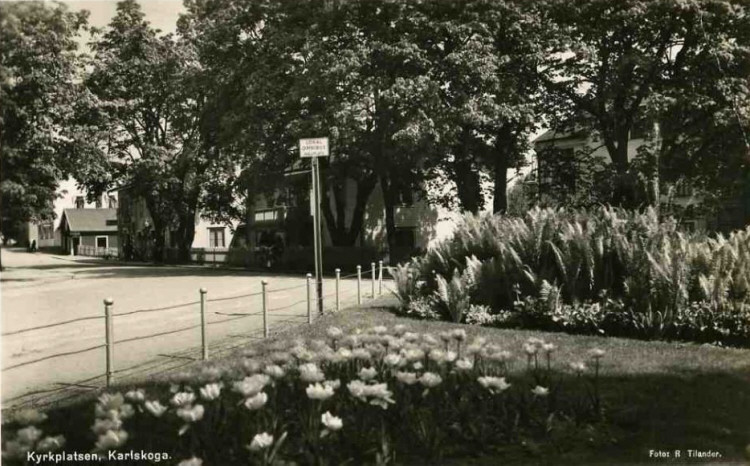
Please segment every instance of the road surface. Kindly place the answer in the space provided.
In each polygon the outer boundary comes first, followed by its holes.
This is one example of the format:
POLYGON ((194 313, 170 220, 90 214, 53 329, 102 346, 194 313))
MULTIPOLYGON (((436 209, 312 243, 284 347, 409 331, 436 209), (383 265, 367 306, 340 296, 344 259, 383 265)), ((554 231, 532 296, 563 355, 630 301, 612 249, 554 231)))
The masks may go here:
MULTIPOLYGON (((271 332, 286 326, 307 322, 306 277, 276 276, 219 268, 180 266, 120 265, 96 258, 73 258, 40 253, 31 254, 21 250, 3 249, 3 263, 6 268, 0 276, 2 297, 2 408, 26 402, 33 393, 62 388, 78 382, 85 386, 101 386, 106 371, 105 342, 104 298, 113 298, 114 368, 116 378, 123 379, 150 368, 143 363, 199 357, 201 344, 199 288, 207 288, 207 334, 210 352, 262 336, 263 322, 262 315, 244 316, 262 312, 261 280, 268 280, 268 324, 271 332), (76 353, 65 356, 54 356, 63 353, 76 353)), ((356 278, 341 280, 340 292, 342 306, 356 304, 356 278)), ((326 309, 334 308, 335 280, 327 278, 324 282, 324 302, 326 309)), ((363 270, 362 299, 371 297, 372 282, 363 270)), ((343 276, 356 271, 342 271, 343 276)))

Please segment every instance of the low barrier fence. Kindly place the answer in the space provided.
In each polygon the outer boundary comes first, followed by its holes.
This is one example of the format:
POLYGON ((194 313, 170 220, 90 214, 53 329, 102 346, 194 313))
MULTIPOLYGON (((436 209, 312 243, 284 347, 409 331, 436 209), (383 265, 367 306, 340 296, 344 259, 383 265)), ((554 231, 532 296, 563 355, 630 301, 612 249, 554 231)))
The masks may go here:
MULTIPOLYGON (((164 359, 151 360, 122 369, 118 369, 116 348, 127 343, 163 337, 193 330, 200 329, 199 346, 192 346, 176 354, 158 356, 189 361, 166 370, 174 370, 199 360, 208 360, 210 356, 224 353, 248 343, 235 344, 234 338, 268 338, 272 334, 303 323, 312 324, 317 306, 314 278, 308 273, 303 284, 270 290, 268 280, 262 280, 260 290, 232 296, 211 298, 209 290, 200 287, 197 300, 168 306, 116 313, 116 301, 109 298, 103 300, 103 314, 96 316, 88 316, 55 323, 6 332, 1 335, 5 339, 20 336, 28 338, 35 332, 52 329, 58 334, 60 328, 83 322, 94 321, 103 321, 104 342, 73 351, 61 352, 13 364, 2 368, 4 378, 11 371, 30 366, 54 359, 71 357, 101 350, 105 370, 101 374, 71 383, 57 382, 58 387, 26 393, 3 401, 3 408, 16 408, 31 404, 38 406, 61 401, 57 396, 69 388, 96 389, 104 388, 91 384, 102 377, 105 388, 111 387, 118 377, 130 378, 139 373, 156 369, 164 359), (115 336, 122 327, 121 318, 132 316, 189 309, 198 308, 197 323, 154 333, 117 340, 115 336), (262 323, 258 337, 250 334, 232 335, 220 341, 211 341, 208 327, 253 317, 260 318, 262 323), (285 292, 287 297, 295 297, 293 293, 304 289, 304 296, 273 308, 273 297, 285 292), (241 301, 250 298, 260 299, 260 309, 253 312, 240 312, 248 306, 241 301), (188 355, 199 349, 199 358, 188 355), (219 320, 211 320, 210 316, 218 316, 219 320), (279 321, 276 317, 289 317, 279 321)), ((360 306, 365 298, 375 298, 383 293, 383 262, 371 263, 368 271, 357 265, 356 272, 342 276, 340 269, 336 269, 333 290, 323 295, 324 301, 334 301, 323 311, 340 311, 346 299, 356 299, 356 305, 360 306), (342 281, 355 278, 357 283, 355 289, 343 292, 342 281)))
POLYGON ((106 248, 87 245, 78 245, 77 251, 77 255, 81 256, 102 257, 108 257, 117 258, 119 253, 118 248, 106 248))

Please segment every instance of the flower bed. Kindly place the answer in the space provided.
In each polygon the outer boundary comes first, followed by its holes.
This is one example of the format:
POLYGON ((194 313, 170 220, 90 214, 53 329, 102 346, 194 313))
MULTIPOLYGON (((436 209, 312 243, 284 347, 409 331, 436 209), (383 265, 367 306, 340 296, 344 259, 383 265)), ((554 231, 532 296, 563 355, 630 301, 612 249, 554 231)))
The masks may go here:
POLYGON ((468 341, 464 329, 453 329, 436 335, 413 333, 400 324, 389 330, 383 326, 346 334, 334 326, 327 331, 327 340, 279 342, 260 355, 248 350, 245 359, 234 368, 206 367, 194 374, 185 374, 176 385, 147 392, 138 388, 122 393, 105 393, 87 410, 88 416, 71 420, 30 412, 20 413, 4 431, 3 457, 8 463, 23 463, 30 451, 36 454, 71 452, 102 455, 157 454, 168 464, 192 465, 277 464, 339 464, 390 463, 418 458, 433 464, 441 458, 496 454, 509 449, 552 448, 557 452, 583 438, 594 443, 607 425, 599 393, 599 368, 605 352, 595 349, 568 365, 554 363, 555 346, 533 337, 513 352, 481 337, 468 341))
POLYGON ((750 229, 734 232, 728 238, 681 232, 673 220, 660 220, 653 210, 640 213, 611 208, 601 208, 590 211, 533 209, 523 218, 497 216, 467 217, 452 237, 433 248, 424 256, 390 269, 403 314, 423 318, 436 318, 458 322, 632 337, 674 339, 750 347, 750 229))

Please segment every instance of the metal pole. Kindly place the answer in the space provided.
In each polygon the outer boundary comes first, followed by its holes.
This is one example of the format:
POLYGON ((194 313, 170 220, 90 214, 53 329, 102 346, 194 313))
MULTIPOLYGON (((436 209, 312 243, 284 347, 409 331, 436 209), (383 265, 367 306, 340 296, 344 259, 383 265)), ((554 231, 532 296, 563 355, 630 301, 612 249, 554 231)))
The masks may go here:
POLYGON ((261 283, 262 285, 262 304, 263 326, 263 330, 264 338, 268 338, 269 334, 268 320, 267 311, 267 287, 268 281, 263 279, 261 283))
POLYGON ((336 312, 340 311, 340 299, 339 295, 340 283, 340 268, 336 268, 335 271, 336 276, 335 285, 336 312))
POLYGON ((114 380, 114 341, 112 315, 112 307, 114 303, 113 298, 104 298, 105 312, 105 333, 106 355, 106 385, 109 389, 114 380))
POLYGON ((361 266, 357 264, 357 304, 361 306, 361 279, 362 281, 361 272, 361 266))
POLYGON ((312 313, 311 308, 312 310, 311 295, 311 281, 312 275, 308 272, 306 276, 307 282, 307 318, 308 324, 312 324, 312 313))
POLYGON ((381 260, 378 262, 379 266, 379 281, 378 279, 379 284, 378 295, 382 295, 383 272, 383 261, 381 260))
POLYGON ((371 291, 372 297, 374 300, 375 296, 376 276, 376 263, 372 261, 371 266, 371 291))
POLYGON ((206 295, 207 291, 206 288, 200 288, 200 302, 201 332, 202 354, 202 360, 208 360, 208 356, 207 333, 207 328, 205 316, 206 304, 206 295))
POLYGON ((314 222, 315 232, 314 239, 316 243, 315 254, 316 254, 315 263, 315 273, 318 311, 320 315, 323 315, 323 309, 322 268, 322 241, 321 220, 320 203, 321 205, 319 165, 318 157, 314 157, 312 163, 313 163, 314 191, 314 222))

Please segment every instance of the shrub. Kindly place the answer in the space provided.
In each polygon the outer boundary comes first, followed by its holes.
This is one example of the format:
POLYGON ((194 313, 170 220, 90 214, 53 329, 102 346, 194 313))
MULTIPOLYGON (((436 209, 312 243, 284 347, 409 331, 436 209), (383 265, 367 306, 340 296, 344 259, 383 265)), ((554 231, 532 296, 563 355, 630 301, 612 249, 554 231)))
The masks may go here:
MULTIPOLYGON (((750 306, 750 228, 722 237, 710 238, 704 234, 681 232, 673 219, 660 219, 653 209, 637 212, 617 208, 601 207, 593 210, 533 209, 523 218, 499 216, 466 216, 451 237, 429 250, 421 261, 412 262, 411 270, 418 270, 418 282, 425 286, 413 292, 420 295, 431 294, 437 298, 438 309, 446 320, 460 321, 471 305, 486 305, 493 309, 511 309, 519 299, 541 297, 547 309, 517 308, 517 316, 505 316, 498 320, 508 326, 513 320, 535 326, 546 318, 541 312, 567 322, 566 328, 579 328, 583 331, 600 331, 597 317, 588 315, 596 302, 605 307, 602 295, 619 304, 611 308, 628 314, 626 327, 640 327, 639 334, 649 338, 660 338, 670 326, 685 325, 685 312, 692 303, 700 303, 723 316, 736 315, 739 320, 748 319, 747 311, 732 311, 750 306), (545 298, 551 292, 554 300, 545 298)), ((686 335, 698 332, 680 331, 686 335)), ((741 328, 734 324, 721 325, 741 328)))

